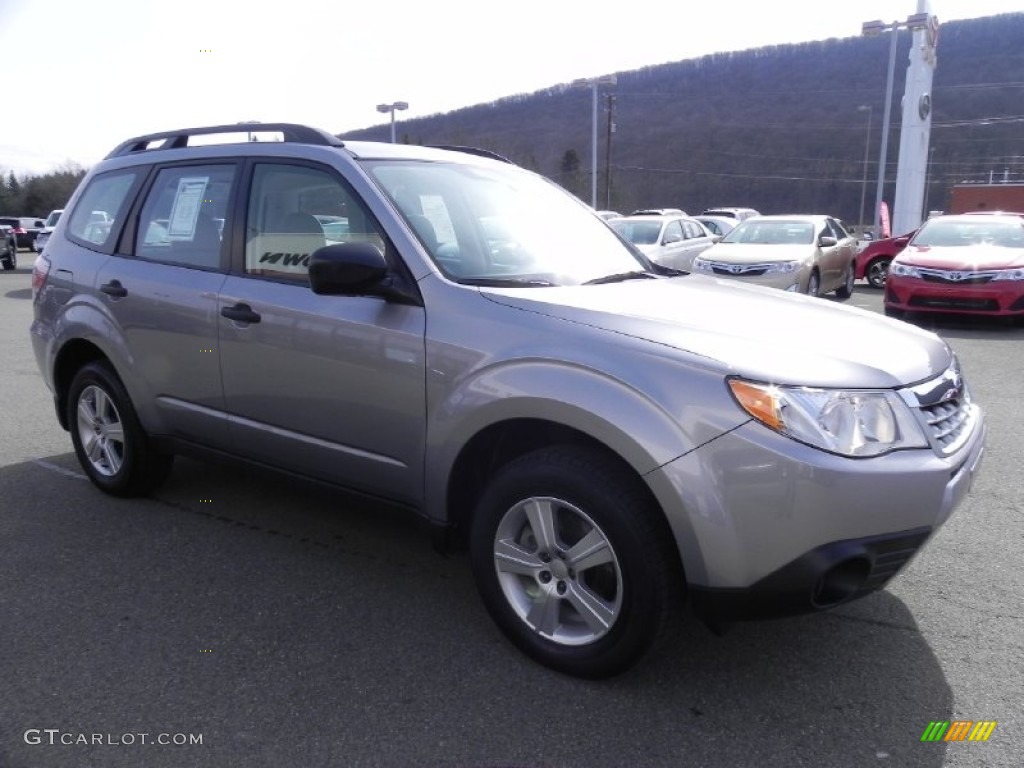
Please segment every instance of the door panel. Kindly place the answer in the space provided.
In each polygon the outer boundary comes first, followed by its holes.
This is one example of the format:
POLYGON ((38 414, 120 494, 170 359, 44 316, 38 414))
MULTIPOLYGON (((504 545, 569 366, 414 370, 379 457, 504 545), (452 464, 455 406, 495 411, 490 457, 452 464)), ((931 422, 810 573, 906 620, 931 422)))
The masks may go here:
POLYGON ((254 163, 246 196, 245 243, 234 256, 238 273, 229 277, 222 292, 219 314, 221 365, 235 451, 245 456, 306 475, 377 493, 386 488, 398 500, 417 503, 422 495, 422 468, 425 434, 425 309, 369 296, 318 296, 309 288, 308 265, 314 252, 328 244, 351 242, 369 243, 387 252, 382 228, 353 189, 335 170, 320 165, 270 161, 254 163))
POLYGON ((316 296, 308 287, 232 275, 222 291, 221 308, 247 305, 259 322, 240 322, 220 315, 220 346, 223 377, 235 448, 242 455, 311 476, 378 493, 388 487, 397 500, 415 502, 420 500, 425 429, 424 308, 395 304, 373 297, 316 296))

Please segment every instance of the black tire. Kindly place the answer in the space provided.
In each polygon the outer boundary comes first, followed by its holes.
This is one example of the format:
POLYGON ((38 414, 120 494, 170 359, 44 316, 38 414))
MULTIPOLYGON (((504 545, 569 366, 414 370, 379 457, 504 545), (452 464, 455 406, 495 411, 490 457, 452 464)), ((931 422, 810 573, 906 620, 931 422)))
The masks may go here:
POLYGON ((67 417, 75 452, 84 471, 96 486, 108 494, 125 497, 145 495, 156 489, 167 478, 173 463, 173 456, 156 452, 142 428, 124 386, 107 363, 96 361, 84 365, 75 375, 68 390, 67 417))
POLYGON ((809 277, 806 292, 805 290, 806 295, 814 297, 819 297, 820 293, 820 276, 817 269, 813 269, 809 277))
POLYGON ((889 267, 893 257, 879 257, 872 260, 865 268, 865 277, 869 286, 876 289, 884 289, 889 267))
POLYGON ((16 263, 15 258, 13 254, 9 254, 3 258, 3 269, 6 271, 13 271, 16 267, 16 263))
POLYGON ((489 482, 476 508, 470 539, 470 555, 477 586, 487 610, 506 635, 521 651, 548 667, 573 676, 596 679, 618 674, 639 661, 666 632, 683 606, 682 574, 674 541, 667 523, 639 480, 628 469, 595 448, 557 444, 522 456, 499 469, 489 482), (586 539, 587 556, 574 560, 574 547, 586 539), (498 561, 506 565, 499 577, 498 561))
POLYGON ((856 270, 855 263, 851 262, 848 266, 844 276, 844 282, 835 292, 837 297, 843 299, 851 298, 854 288, 856 270))

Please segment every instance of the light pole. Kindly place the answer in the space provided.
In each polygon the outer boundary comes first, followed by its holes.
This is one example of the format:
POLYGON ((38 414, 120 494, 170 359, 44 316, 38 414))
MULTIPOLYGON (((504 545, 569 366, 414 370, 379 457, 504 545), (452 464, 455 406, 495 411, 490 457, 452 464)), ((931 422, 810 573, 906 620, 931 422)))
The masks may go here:
POLYGON ((385 113, 390 113, 391 117, 391 143, 396 143, 395 110, 408 110, 409 104, 403 101, 397 101, 389 104, 378 104, 376 108, 378 112, 385 113))
POLYGON ((591 204, 593 208, 597 209, 597 145, 598 123, 598 91, 600 85, 616 85, 616 75, 607 75, 596 78, 585 78, 573 80, 571 84, 574 87, 592 87, 593 96, 591 171, 592 180, 591 187, 591 204))
POLYGON ((871 127, 873 108, 868 105, 862 105, 858 107, 858 111, 867 111, 868 115, 864 158, 863 165, 862 188, 858 223, 862 236, 864 229, 864 210, 866 198, 867 180, 871 127))
POLYGON ((888 137, 890 130, 891 107, 898 32, 901 29, 922 29, 928 26, 928 15, 919 13, 910 16, 904 21, 895 21, 887 25, 879 19, 862 23, 862 35, 868 37, 876 37, 888 30, 890 34, 890 50, 884 107, 880 155, 873 221, 873 227, 876 238, 879 237, 880 210, 883 196, 884 181, 886 169, 888 137))

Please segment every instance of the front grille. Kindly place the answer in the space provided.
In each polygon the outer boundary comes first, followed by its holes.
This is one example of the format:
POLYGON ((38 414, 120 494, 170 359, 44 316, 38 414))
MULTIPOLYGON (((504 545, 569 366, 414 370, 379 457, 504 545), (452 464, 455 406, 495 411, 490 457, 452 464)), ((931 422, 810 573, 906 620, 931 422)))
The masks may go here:
POLYGON ((718 275, 729 276, 741 275, 746 276, 760 276, 766 273, 766 268, 762 267, 744 267, 739 270, 724 266, 712 265, 713 272, 718 275))
POLYGON ((919 268, 919 273, 922 279, 926 281, 946 284, 969 285, 985 284, 991 281, 995 276, 995 272, 962 271, 941 269, 919 268))
POLYGON ((931 443, 940 454, 948 455, 960 448, 970 435, 974 427, 974 410, 968 389, 962 378, 958 364, 955 363, 941 375, 914 387, 910 391, 915 399, 921 422, 931 443))
POLYGON ((956 446, 968 425, 970 411, 963 399, 953 399, 935 405, 924 407, 920 409, 926 420, 931 437, 942 449, 944 453, 951 451, 951 446, 956 446))

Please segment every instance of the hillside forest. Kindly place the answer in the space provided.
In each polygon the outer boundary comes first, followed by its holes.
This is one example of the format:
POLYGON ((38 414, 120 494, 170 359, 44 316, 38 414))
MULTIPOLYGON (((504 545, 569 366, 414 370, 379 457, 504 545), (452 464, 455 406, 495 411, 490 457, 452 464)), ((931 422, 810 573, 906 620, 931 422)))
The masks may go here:
MULTIPOLYGON (((709 55, 615 74, 618 82, 599 91, 598 207, 628 212, 639 207, 677 207, 694 213, 713 206, 750 206, 765 213, 821 212, 857 225, 864 196, 870 220, 876 185, 890 41, 887 33, 875 38, 854 37, 709 55)), ((925 210, 945 210, 954 184, 969 181, 1024 181, 1024 12, 942 24, 932 98, 933 115, 925 210)), ((398 140, 406 143, 474 146, 493 151, 548 177, 588 202, 591 194, 592 89, 560 84, 544 90, 398 123, 398 140)), ((41 216, 63 206, 87 169, 69 165, 47 175, 19 178, 0 169, 0 214, 41 216)), ((912 34, 899 33, 884 199, 891 202, 894 194, 902 91, 912 34)), ((390 141, 390 123, 339 133, 345 139, 390 141)))

